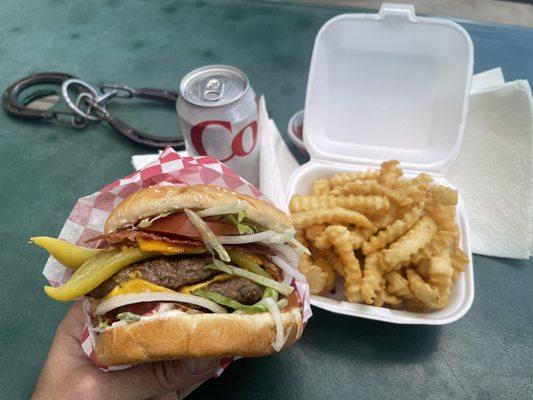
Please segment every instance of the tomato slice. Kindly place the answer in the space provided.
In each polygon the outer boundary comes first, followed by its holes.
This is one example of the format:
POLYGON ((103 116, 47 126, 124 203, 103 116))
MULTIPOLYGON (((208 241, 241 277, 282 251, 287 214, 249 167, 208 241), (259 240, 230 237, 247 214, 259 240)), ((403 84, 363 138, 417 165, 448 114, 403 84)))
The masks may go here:
POLYGON ((300 302, 298 294, 295 289, 287 298, 288 302, 287 309, 290 309, 300 307, 300 302))
MULTIPOLYGON (((167 216, 156 220, 148 227, 141 229, 145 231, 179 235, 192 238, 200 238, 200 234, 194 225, 190 221, 188 217, 182 214, 171 214, 167 216)), ((235 225, 229 223, 218 221, 208 221, 204 220, 211 231, 217 236, 238 235, 239 231, 235 225)))

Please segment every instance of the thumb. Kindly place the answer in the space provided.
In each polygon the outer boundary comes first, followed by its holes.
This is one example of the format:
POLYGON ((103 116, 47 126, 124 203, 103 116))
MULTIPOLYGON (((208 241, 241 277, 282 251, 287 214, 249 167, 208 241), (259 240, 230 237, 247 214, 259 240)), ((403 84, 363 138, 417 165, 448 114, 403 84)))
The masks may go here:
POLYGON ((116 399, 137 399, 142 400, 165 393, 172 392, 177 392, 179 400, 187 395, 195 388, 212 376, 219 364, 219 359, 188 359, 184 360, 168 361, 145 364, 127 370, 121 371, 110 372, 105 375, 109 377, 108 383, 110 391, 107 392, 117 394, 116 399))

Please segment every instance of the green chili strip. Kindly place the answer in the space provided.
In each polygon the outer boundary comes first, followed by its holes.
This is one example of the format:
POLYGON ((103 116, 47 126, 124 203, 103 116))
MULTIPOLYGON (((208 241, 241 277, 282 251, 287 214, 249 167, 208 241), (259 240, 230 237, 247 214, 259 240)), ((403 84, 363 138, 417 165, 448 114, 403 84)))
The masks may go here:
POLYGON ((239 267, 267 278, 271 278, 267 271, 262 268, 256 263, 252 257, 246 255, 239 251, 231 250, 227 250, 232 262, 236 264, 239 267))

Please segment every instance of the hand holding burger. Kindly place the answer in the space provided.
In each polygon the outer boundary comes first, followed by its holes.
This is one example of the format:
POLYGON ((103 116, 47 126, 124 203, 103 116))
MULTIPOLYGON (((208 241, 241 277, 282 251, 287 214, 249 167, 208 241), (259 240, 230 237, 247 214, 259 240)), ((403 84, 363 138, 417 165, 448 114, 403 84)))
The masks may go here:
POLYGON ((33 400, 71 399, 90 399, 141 400, 152 398, 159 400, 182 399, 190 393, 200 384, 211 377, 219 364, 219 359, 195 359, 149 363, 122 371, 107 373, 100 370, 85 356, 80 345, 80 338, 83 327, 83 314, 81 302, 76 302, 69 311, 60 324, 57 331, 45 364, 42 370, 32 397, 33 400))

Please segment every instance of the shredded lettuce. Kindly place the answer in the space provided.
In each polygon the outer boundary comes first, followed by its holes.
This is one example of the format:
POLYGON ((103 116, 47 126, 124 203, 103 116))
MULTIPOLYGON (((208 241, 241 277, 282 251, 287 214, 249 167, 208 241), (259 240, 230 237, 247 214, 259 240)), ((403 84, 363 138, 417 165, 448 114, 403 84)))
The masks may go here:
POLYGON ((122 312, 124 313, 119 313, 116 318, 122 321, 126 321, 128 323, 138 322, 140 320, 140 316, 136 314, 129 312, 122 312))
POLYGON ((231 309, 244 311, 248 313, 254 313, 263 312, 267 311, 266 307, 262 306, 258 303, 255 305, 245 305, 230 298, 211 291, 206 290, 202 289, 198 289, 194 291, 191 294, 201 297, 205 298, 225 307, 231 308, 231 309))
POLYGON ((237 214, 232 214, 225 217, 224 221, 232 224, 236 226, 238 230, 240 235, 259 233, 259 229, 252 225, 242 222, 246 215, 244 209, 237 214))
POLYGON ((217 303, 222 306, 230 308, 237 311, 242 314, 266 312, 268 309, 264 302, 265 298, 269 298, 276 302, 279 308, 285 307, 288 303, 287 299, 284 299, 277 301, 279 296, 278 292, 270 288, 265 288, 262 300, 253 305, 245 305, 230 298, 208 290, 200 289, 195 290, 192 294, 197 296, 202 297, 217 303))
POLYGON ((105 321, 102 316, 97 316, 97 321, 98 325, 97 326, 94 330, 99 333, 101 333, 103 332, 111 326, 105 322, 105 321))
POLYGON ((146 228, 152 225, 153 222, 158 219, 163 218, 171 214, 173 212, 171 211, 167 212, 164 212, 154 217, 142 219, 137 225, 137 227, 144 228, 146 228))
POLYGON ((277 291, 269 287, 266 287, 263 294, 262 299, 269 298, 269 297, 273 299, 276 301, 278 300, 279 294, 277 291))
POLYGON ((207 248, 212 254, 214 250, 222 260, 229 262, 230 258, 227 252, 216 235, 211 231, 207 225, 198 214, 193 211, 189 209, 185 208, 184 210, 187 216, 193 225, 197 228, 204 243, 207 248))

